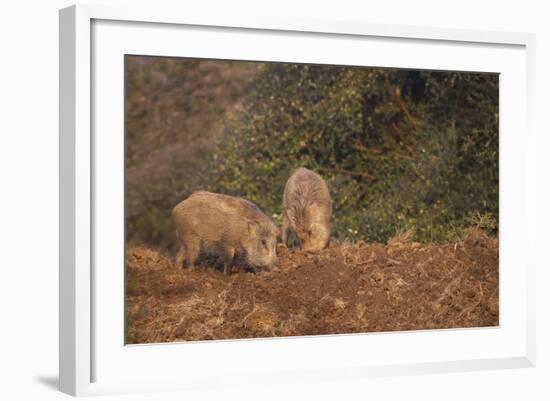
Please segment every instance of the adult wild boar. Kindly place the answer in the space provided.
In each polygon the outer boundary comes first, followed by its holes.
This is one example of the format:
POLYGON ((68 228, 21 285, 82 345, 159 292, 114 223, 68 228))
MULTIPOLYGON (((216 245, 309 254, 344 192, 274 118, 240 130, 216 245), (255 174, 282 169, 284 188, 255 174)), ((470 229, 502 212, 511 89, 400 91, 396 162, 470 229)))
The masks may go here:
POLYGON ((283 202, 282 242, 286 245, 287 239, 287 232, 289 228, 295 232, 299 240, 302 249, 313 252, 318 251, 328 246, 330 235, 330 222, 332 211, 332 203, 327 185, 318 174, 305 168, 298 168, 288 180, 284 189, 283 202))
POLYGON ((236 251, 241 250, 245 252, 247 262, 252 266, 270 269, 276 262, 276 241, 279 231, 275 224, 253 203, 240 198, 203 191, 197 191, 178 204, 172 211, 172 215, 181 245, 176 257, 176 265, 182 268, 184 260, 187 267, 193 268, 201 247, 222 255, 224 260, 224 274, 230 274, 232 262, 236 251))

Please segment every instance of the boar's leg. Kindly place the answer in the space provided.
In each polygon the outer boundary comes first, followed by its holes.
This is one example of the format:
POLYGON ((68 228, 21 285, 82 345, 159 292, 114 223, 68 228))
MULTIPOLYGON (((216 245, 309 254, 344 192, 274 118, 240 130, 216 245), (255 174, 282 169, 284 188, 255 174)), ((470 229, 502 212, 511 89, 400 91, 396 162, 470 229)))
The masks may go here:
POLYGON ((185 256, 185 250, 183 246, 181 246, 176 255, 175 264, 176 264, 176 268, 183 268, 183 264, 185 256))
POLYGON ((287 243, 287 237, 289 225, 288 217, 287 216, 286 212, 287 211, 283 212, 282 229, 282 242, 286 247, 287 243))
POLYGON ((185 262, 187 267, 191 269, 195 268, 195 261, 197 258, 200 250, 200 246, 198 241, 192 240, 187 240, 184 245, 185 249, 185 262))
POLYGON ((225 247, 224 250, 224 274, 226 275, 230 275, 231 273, 231 268, 234 256, 235 250, 234 248, 230 247, 225 247))

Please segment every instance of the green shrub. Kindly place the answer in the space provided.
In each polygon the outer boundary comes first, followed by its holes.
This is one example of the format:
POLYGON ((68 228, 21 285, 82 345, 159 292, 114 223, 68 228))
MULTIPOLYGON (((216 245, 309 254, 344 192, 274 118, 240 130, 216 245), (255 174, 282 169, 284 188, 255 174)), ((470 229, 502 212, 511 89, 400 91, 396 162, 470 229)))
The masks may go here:
POLYGON ((263 66, 252 92, 236 119, 226 125, 225 133, 216 152, 217 162, 211 174, 212 189, 245 197, 257 203, 278 220, 281 210, 281 200, 285 182, 295 168, 302 166, 318 171, 326 180, 331 190, 334 203, 333 235, 337 238, 364 239, 374 241, 385 241, 399 230, 413 229, 419 241, 443 241, 449 237, 451 225, 466 225, 471 212, 498 216, 498 75, 487 74, 405 71, 389 69, 369 69, 286 64, 268 64, 263 66))
POLYGON ((196 62, 192 60, 158 59, 151 63, 132 64, 128 74, 131 89, 127 106, 127 231, 129 240, 169 247, 176 241, 170 215, 171 208, 193 190, 200 188, 244 197, 256 203, 280 225, 283 187, 294 169, 303 166, 317 171, 327 180, 334 202, 333 235, 336 239, 385 241, 399 231, 412 229, 419 241, 445 241, 458 229, 472 224, 472 216, 486 216, 481 228, 495 235, 498 230, 498 74, 445 72, 271 63, 196 62), (175 123, 164 125, 174 113, 175 123), (189 93, 180 89, 190 86, 189 93))

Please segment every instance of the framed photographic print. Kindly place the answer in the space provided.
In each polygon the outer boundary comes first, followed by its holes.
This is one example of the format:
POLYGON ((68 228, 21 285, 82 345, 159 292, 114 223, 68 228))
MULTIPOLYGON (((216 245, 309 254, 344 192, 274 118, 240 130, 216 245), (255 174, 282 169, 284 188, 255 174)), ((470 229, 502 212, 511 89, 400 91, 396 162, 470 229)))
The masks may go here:
POLYGON ((138 8, 116 9, 103 6, 74 6, 60 11, 60 389, 74 395, 208 388, 249 383, 267 383, 533 366, 535 357, 533 256, 535 167, 533 130, 534 36, 523 34, 375 25, 368 23, 255 18, 241 20, 138 8))

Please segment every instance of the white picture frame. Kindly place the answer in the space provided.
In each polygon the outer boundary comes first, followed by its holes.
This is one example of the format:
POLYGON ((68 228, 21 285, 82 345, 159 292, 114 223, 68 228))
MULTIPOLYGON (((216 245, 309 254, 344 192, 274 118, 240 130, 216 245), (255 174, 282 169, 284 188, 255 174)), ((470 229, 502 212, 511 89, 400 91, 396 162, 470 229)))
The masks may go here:
POLYGON ((535 36, 530 34, 370 24, 363 22, 300 20, 289 18, 246 17, 239 20, 219 15, 188 15, 184 9, 168 10, 151 7, 114 8, 102 5, 79 5, 60 10, 60 390, 76 396, 100 394, 206 388, 254 383, 269 383, 457 371, 529 367, 535 365, 534 278, 535 260, 530 256, 519 258, 522 253, 533 255, 536 214, 535 205, 534 61, 535 36), (501 326, 495 328, 329 336, 174 344, 125 347, 119 335, 123 324, 118 297, 123 268, 119 246, 112 252, 101 245, 104 240, 120 245, 123 222, 120 217, 123 196, 116 196, 112 209, 106 210, 102 194, 111 186, 122 185, 120 178, 123 137, 122 120, 120 55, 125 53, 284 61, 334 62, 336 57, 345 64, 366 65, 364 59, 349 50, 355 46, 370 46, 379 66, 451 69, 500 72, 503 76, 501 96, 501 243, 501 326), (195 34, 205 50, 180 49, 170 38, 195 34), (103 135, 99 140, 93 133, 112 131, 113 142, 107 148, 103 135), (427 56, 419 61, 406 53, 409 48, 427 56), (104 98, 102 85, 116 90, 116 95, 104 98), (334 52, 328 55, 314 49, 320 45, 334 52), (107 234, 105 221, 118 227, 107 234), (428 61, 435 51, 442 60, 428 61), (225 43, 222 49, 214 45, 220 39, 225 43), (95 296, 99 286, 102 292, 101 301, 95 296), (382 50, 394 46, 401 51, 382 50), (117 306, 107 311, 110 301, 117 306), (512 132, 521 132, 520 141, 512 132), (390 355, 389 348, 400 355, 390 355))

